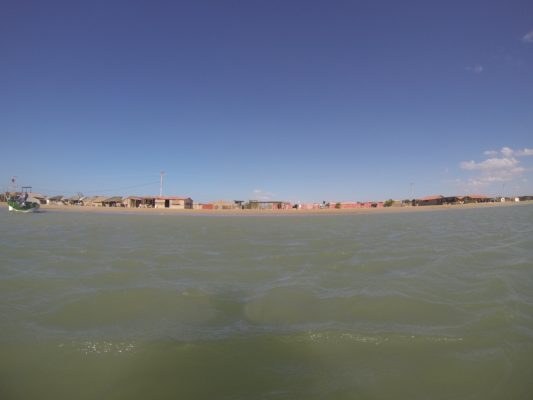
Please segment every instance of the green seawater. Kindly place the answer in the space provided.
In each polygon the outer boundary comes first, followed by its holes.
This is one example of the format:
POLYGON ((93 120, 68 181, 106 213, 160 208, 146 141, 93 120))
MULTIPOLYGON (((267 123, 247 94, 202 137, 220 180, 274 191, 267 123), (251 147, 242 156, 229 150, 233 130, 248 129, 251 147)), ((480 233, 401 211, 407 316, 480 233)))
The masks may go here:
POLYGON ((533 205, 411 213, 275 217, 144 215, 47 211, 27 216, 0 211, 0 400, 25 399, 533 399, 533 205))

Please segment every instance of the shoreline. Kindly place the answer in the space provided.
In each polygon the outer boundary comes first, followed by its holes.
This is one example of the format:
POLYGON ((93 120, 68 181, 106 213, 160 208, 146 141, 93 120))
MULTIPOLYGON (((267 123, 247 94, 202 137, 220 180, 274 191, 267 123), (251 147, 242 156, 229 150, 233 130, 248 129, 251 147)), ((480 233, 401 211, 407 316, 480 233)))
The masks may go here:
MULTIPOLYGON (((101 207, 72 206, 62 205, 41 205, 40 211, 54 211, 84 213, 106 213, 151 215, 190 215, 207 216, 211 215, 222 216, 304 216, 327 215, 348 215, 404 213, 413 213, 450 210, 481 209, 531 205, 533 201, 525 201, 523 202, 489 203, 477 203, 458 205, 446 205, 395 207, 377 208, 337 209, 317 209, 303 210, 299 209, 277 210, 221 209, 215 210, 148 208, 101 207)), ((0 203, 0 207, 7 208, 7 203, 0 203)))

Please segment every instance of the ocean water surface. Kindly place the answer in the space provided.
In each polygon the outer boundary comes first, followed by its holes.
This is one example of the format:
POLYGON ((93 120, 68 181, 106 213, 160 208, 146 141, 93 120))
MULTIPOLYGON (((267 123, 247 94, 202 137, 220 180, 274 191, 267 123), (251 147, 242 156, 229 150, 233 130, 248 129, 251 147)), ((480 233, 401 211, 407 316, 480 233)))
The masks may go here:
POLYGON ((533 399, 533 205, 408 213, 264 217, 119 214, 46 211, 31 216, 0 212, 0 399, 520 399, 533 399))

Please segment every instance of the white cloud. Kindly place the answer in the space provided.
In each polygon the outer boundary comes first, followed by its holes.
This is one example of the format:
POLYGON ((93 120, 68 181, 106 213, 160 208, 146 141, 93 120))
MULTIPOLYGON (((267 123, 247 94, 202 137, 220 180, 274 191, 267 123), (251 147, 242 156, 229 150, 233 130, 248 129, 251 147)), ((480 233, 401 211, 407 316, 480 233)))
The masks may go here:
POLYGON ((519 157, 528 156, 533 156, 533 149, 527 148, 525 148, 521 150, 517 150, 515 153, 515 155, 519 157))
POLYGON ((466 70, 470 72, 472 72, 476 74, 480 74, 484 71, 484 67, 483 66, 478 64, 479 65, 470 66, 466 67, 466 70))
POLYGON ((457 180, 457 184, 462 190, 466 192, 486 189, 492 185, 500 184, 516 180, 526 171, 526 169, 518 168, 513 170, 507 170, 485 171, 479 176, 470 178, 465 181, 461 180, 457 180))
POLYGON ((516 157, 533 156, 533 148, 526 148, 515 150, 512 149, 508 147, 503 147, 498 151, 494 150, 490 150, 484 151, 484 155, 492 157, 496 157, 500 152, 503 156, 508 158, 513 156, 516 157))
POLYGON ((501 153, 506 157, 510 157, 512 156, 514 152, 515 151, 508 147, 504 147, 501 149, 501 153))
POLYGON ((533 30, 527 33, 523 36, 522 41, 526 43, 533 43, 533 30))
POLYGON ((458 179, 456 183, 463 191, 468 192, 494 189, 508 183, 517 182, 527 178, 525 176, 533 171, 533 167, 526 165, 521 165, 520 157, 533 156, 533 149, 526 148, 515 150, 504 145, 499 151, 491 150, 484 151, 484 155, 488 158, 478 162, 473 160, 461 162, 459 165, 461 169, 468 171, 470 176, 465 179, 458 179))
POLYGON ((511 168, 515 166, 518 162, 515 158, 490 158, 481 162, 477 163, 472 160, 470 161, 461 162, 460 165, 461 168, 467 170, 483 170, 506 169, 511 168))

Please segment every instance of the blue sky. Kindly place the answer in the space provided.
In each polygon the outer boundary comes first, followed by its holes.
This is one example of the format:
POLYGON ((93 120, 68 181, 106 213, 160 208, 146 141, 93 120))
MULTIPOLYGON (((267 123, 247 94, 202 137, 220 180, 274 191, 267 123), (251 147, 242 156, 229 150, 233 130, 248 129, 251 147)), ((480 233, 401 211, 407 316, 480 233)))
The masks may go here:
POLYGON ((29 1, 3 0, 0 17, 0 187, 5 191, 13 175, 21 185, 32 185, 35 191, 51 194, 158 194, 160 170, 165 171, 164 194, 186 195, 200 201, 223 199, 279 199, 292 201, 375 200, 437 194, 533 194, 533 2, 529 1, 252 1, 29 1))

